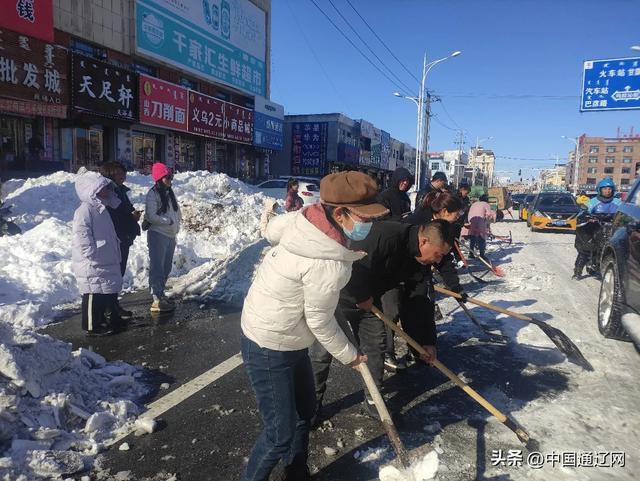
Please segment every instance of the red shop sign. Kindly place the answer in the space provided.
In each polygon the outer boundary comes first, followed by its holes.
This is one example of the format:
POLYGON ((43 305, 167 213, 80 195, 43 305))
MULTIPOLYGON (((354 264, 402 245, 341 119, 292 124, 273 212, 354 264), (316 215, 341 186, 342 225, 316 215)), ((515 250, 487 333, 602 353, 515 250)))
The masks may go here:
POLYGON ((224 139, 225 102, 221 100, 192 91, 189 91, 189 112, 188 131, 200 135, 210 137, 224 139))
POLYGON ((249 109, 232 104, 226 102, 225 110, 224 134, 225 138, 233 141, 251 144, 253 141, 253 111, 249 109))
POLYGON ((139 114, 140 123, 187 132, 188 92, 186 88, 152 77, 146 75, 140 74, 139 79, 139 95, 140 99, 139 114))
POLYGON ((53 42, 54 37, 53 20, 53 9, 52 0, 2 0, 2 13, 0 16, 0 28, 5 28, 43 40, 47 42, 53 42))
POLYGON ((67 105, 48 104, 35 102, 6 99, 0 98, 0 111, 4 111, 26 115, 35 116, 53 117, 62 119, 67 117, 67 105))

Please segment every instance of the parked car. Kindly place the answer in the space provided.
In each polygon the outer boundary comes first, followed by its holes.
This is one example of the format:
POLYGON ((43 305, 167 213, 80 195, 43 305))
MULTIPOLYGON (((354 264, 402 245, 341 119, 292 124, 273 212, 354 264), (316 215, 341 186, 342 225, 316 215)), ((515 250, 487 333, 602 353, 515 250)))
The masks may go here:
POLYGON ((512 209, 513 211, 520 210, 521 205, 527 196, 527 194, 523 194, 517 193, 519 194, 513 194, 511 195, 512 205, 512 209))
POLYGON ((638 179, 625 200, 620 206, 613 219, 612 233, 603 250, 601 261, 602 278, 598 306, 598 330, 606 337, 618 339, 631 339, 640 349, 640 179, 638 179))
MULTIPOLYGON (((320 198, 319 185, 319 179, 304 177, 296 177, 299 183, 299 189, 298 193, 303 200, 304 205, 310 205, 319 202, 320 198)), ((285 199, 287 184, 289 177, 280 177, 280 178, 268 180, 261 183, 256 186, 258 190, 271 197, 278 199, 285 199)))
POLYGON ((519 216, 521 220, 526 221, 528 217, 528 212, 527 208, 530 203, 535 199, 536 195, 534 194, 528 194, 522 202, 520 206, 519 216))
POLYGON ((532 231, 545 230, 556 230, 575 231, 577 223, 578 214, 582 211, 571 194, 567 192, 541 192, 535 198, 528 207, 527 220, 527 224, 532 231))

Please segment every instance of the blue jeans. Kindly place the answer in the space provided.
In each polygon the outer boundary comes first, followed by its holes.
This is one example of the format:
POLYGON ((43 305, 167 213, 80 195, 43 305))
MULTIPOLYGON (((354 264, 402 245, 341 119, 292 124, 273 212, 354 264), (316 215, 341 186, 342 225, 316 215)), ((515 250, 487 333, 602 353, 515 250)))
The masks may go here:
POLYGON ((172 269, 173 256, 176 246, 176 239, 172 238, 151 230, 148 230, 147 235, 150 262, 149 269, 149 284, 152 295, 159 298, 163 296, 167 280, 172 269))
POLYGON ((315 393, 313 373, 307 349, 295 351, 277 351, 261 347, 242 335, 241 340, 241 348, 244 365, 257 400, 258 408, 264 423, 264 427, 252 450, 243 479, 245 481, 268 481, 270 474, 281 458, 286 466, 304 463, 305 467, 308 453, 310 421, 315 411, 315 393))

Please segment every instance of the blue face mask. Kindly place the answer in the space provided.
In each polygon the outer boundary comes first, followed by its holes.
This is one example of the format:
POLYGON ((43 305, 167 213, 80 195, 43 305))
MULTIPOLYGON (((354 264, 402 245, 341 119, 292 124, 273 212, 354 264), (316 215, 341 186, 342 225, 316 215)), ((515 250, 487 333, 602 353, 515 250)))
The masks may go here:
POLYGON ((346 230, 348 229, 343 228, 345 235, 352 240, 357 241, 363 240, 367 237, 371 230, 372 226, 372 222, 358 222, 353 219, 348 213, 347 215, 353 220, 354 225, 351 231, 346 230))

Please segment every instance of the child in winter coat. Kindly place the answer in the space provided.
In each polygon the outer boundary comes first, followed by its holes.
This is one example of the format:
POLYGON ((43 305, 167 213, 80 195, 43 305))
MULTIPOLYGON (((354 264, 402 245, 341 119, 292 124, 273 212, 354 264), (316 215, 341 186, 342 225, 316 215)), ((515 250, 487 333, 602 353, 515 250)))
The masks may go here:
POLYGON ((166 297, 165 292, 166 282, 172 269, 173 257, 176 246, 176 237, 180 229, 181 217, 181 212, 172 188, 172 182, 173 176, 171 170, 164 164, 157 162, 152 165, 152 177, 155 183, 146 196, 145 224, 148 228, 147 237, 150 261, 149 282, 153 300, 150 310, 154 312, 166 312, 174 309, 174 303, 166 297))
POLYGON ((285 211, 290 212, 300 210, 303 206, 303 202, 302 198, 298 195, 299 184, 297 180, 293 178, 290 178, 287 184, 287 193, 285 199, 285 211))
POLYGON ((117 208, 120 202, 111 186, 111 181, 95 172, 87 172, 78 176, 75 185, 76 192, 81 202, 74 215, 73 224, 73 238, 72 253, 73 269, 82 298, 82 328, 90 335, 109 335, 122 326, 116 310, 117 297, 122 285, 120 242, 117 235, 107 207, 117 208), (111 317, 107 318, 107 311, 111 312, 111 317))
POLYGON ((470 240, 470 247, 473 252, 478 247, 480 256, 484 260, 486 249, 486 239, 490 230, 490 223, 496 221, 496 216, 488 202, 488 196, 485 194, 480 197, 478 201, 474 202, 469 209, 468 216, 468 222, 463 229, 462 236, 469 236, 470 240))

